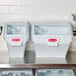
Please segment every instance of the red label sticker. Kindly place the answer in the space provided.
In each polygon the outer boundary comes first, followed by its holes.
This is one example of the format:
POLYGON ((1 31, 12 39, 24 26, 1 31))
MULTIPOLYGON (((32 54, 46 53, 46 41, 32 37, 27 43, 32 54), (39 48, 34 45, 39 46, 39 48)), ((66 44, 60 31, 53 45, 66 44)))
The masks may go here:
POLYGON ((57 42, 57 39, 48 39, 49 42, 57 42))
POLYGON ((18 38, 13 38, 15 39, 11 39, 11 41, 14 41, 17 42, 21 40, 18 38))

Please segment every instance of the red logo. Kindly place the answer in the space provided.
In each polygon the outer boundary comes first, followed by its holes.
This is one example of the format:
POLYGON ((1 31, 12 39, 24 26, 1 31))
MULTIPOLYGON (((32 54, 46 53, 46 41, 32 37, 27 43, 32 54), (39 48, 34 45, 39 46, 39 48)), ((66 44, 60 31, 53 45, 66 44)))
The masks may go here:
POLYGON ((21 40, 18 38, 13 38, 15 39, 11 39, 11 41, 17 42, 21 40))
POLYGON ((57 42, 57 39, 48 39, 49 42, 57 42))

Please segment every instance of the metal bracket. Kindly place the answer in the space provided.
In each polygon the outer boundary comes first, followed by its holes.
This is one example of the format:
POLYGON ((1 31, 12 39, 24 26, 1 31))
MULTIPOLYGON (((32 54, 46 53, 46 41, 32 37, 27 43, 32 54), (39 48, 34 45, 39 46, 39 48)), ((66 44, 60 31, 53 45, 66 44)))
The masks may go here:
POLYGON ((1 25, 0 27, 0 34, 1 36, 2 32, 3 27, 1 25))

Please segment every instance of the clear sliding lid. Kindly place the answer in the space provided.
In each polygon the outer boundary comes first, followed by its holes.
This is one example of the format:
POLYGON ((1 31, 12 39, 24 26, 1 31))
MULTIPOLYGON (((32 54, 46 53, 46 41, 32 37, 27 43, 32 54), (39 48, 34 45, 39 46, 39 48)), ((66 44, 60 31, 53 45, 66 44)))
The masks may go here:
POLYGON ((10 35, 24 35, 25 33, 25 28, 27 28, 23 25, 12 25, 14 26, 10 25, 7 25, 7 34, 10 35))
POLYGON ((61 23, 63 24, 59 23, 44 23, 46 24, 42 23, 44 24, 40 23, 42 24, 35 24, 34 28, 35 34, 36 35, 54 35, 52 34, 57 35, 64 35, 69 34, 69 30, 71 30, 70 26, 71 28, 71 24, 67 23, 61 23))

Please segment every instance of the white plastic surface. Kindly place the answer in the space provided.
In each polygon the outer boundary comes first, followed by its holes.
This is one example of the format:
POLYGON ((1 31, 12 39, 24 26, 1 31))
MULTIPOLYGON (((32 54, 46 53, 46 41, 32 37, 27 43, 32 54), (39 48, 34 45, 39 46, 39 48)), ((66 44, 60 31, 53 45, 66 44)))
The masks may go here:
POLYGON ((57 63, 60 64, 60 63, 64 64, 62 63, 66 64, 67 63, 66 56, 68 51, 69 45, 70 44, 62 44, 58 46, 48 46, 44 44, 34 44, 35 46, 36 60, 35 64, 36 63, 41 64, 48 63, 46 64, 51 63, 55 63, 53 64, 57 63), (47 61, 48 61, 48 62, 47 63, 47 61))
POLYGON ((32 26, 32 39, 34 42, 35 51, 36 55, 36 62, 38 63, 42 63, 40 62, 41 60, 41 59, 46 61, 47 58, 49 58, 49 62, 52 60, 50 59, 57 58, 55 59, 60 58, 61 58, 65 60, 64 62, 63 60, 63 64, 65 61, 67 64, 66 60, 66 56, 70 45, 72 40, 73 35, 72 30, 71 24, 66 22, 39 22, 41 23, 35 22, 32 26), (48 39, 57 39, 57 41, 55 42, 48 42, 48 39))
MULTIPOLYGON (((72 28, 70 23, 67 23, 67 22, 40 22, 39 24, 37 21, 36 23, 33 23, 33 25, 32 25, 32 31, 31 32, 32 32, 32 39, 35 43, 46 43, 47 38, 50 38, 50 37, 58 37, 60 39, 60 42, 63 42, 63 41, 66 42, 67 41, 68 42, 67 40, 69 40, 69 38, 72 38, 73 35, 73 33, 72 33, 72 28), (65 39, 65 38, 67 38, 65 39), (66 40, 66 39, 68 39, 66 40), (64 38, 63 38, 64 37, 64 38), (37 39, 37 40, 36 39, 37 39), (65 41, 66 40, 66 41, 65 41)), ((72 40, 70 39, 70 40, 72 40)))
POLYGON ((26 23, 24 22, 9 22, 11 23, 7 23, 4 28, 5 28, 4 31, 4 37, 7 43, 9 44, 9 42, 7 42, 11 39, 9 38, 18 38, 16 37, 21 38, 22 38, 24 44, 27 40, 28 42, 29 36, 29 28, 28 30, 29 26, 27 22, 26 23))
MULTIPOLYGON (((23 61, 18 64, 23 63, 24 63, 24 56, 26 45, 27 40, 28 42, 29 36, 29 26, 27 22, 26 23, 24 22, 9 22, 11 23, 7 23, 4 28, 5 28, 4 33, 4 38, 7 44, 10 56, 10 64, 11 62, 11 57, 15 57, 14 58, 16 57, 18 59, 18 57, 20 61, 23 61), (12 39, 13 39, 13 40, 12 41, 12 39), (20 60, 21 59, 23 60, 20 60)), ((18 60, 13 59, 14 60, 12 61, 17 63, 18 60)))

